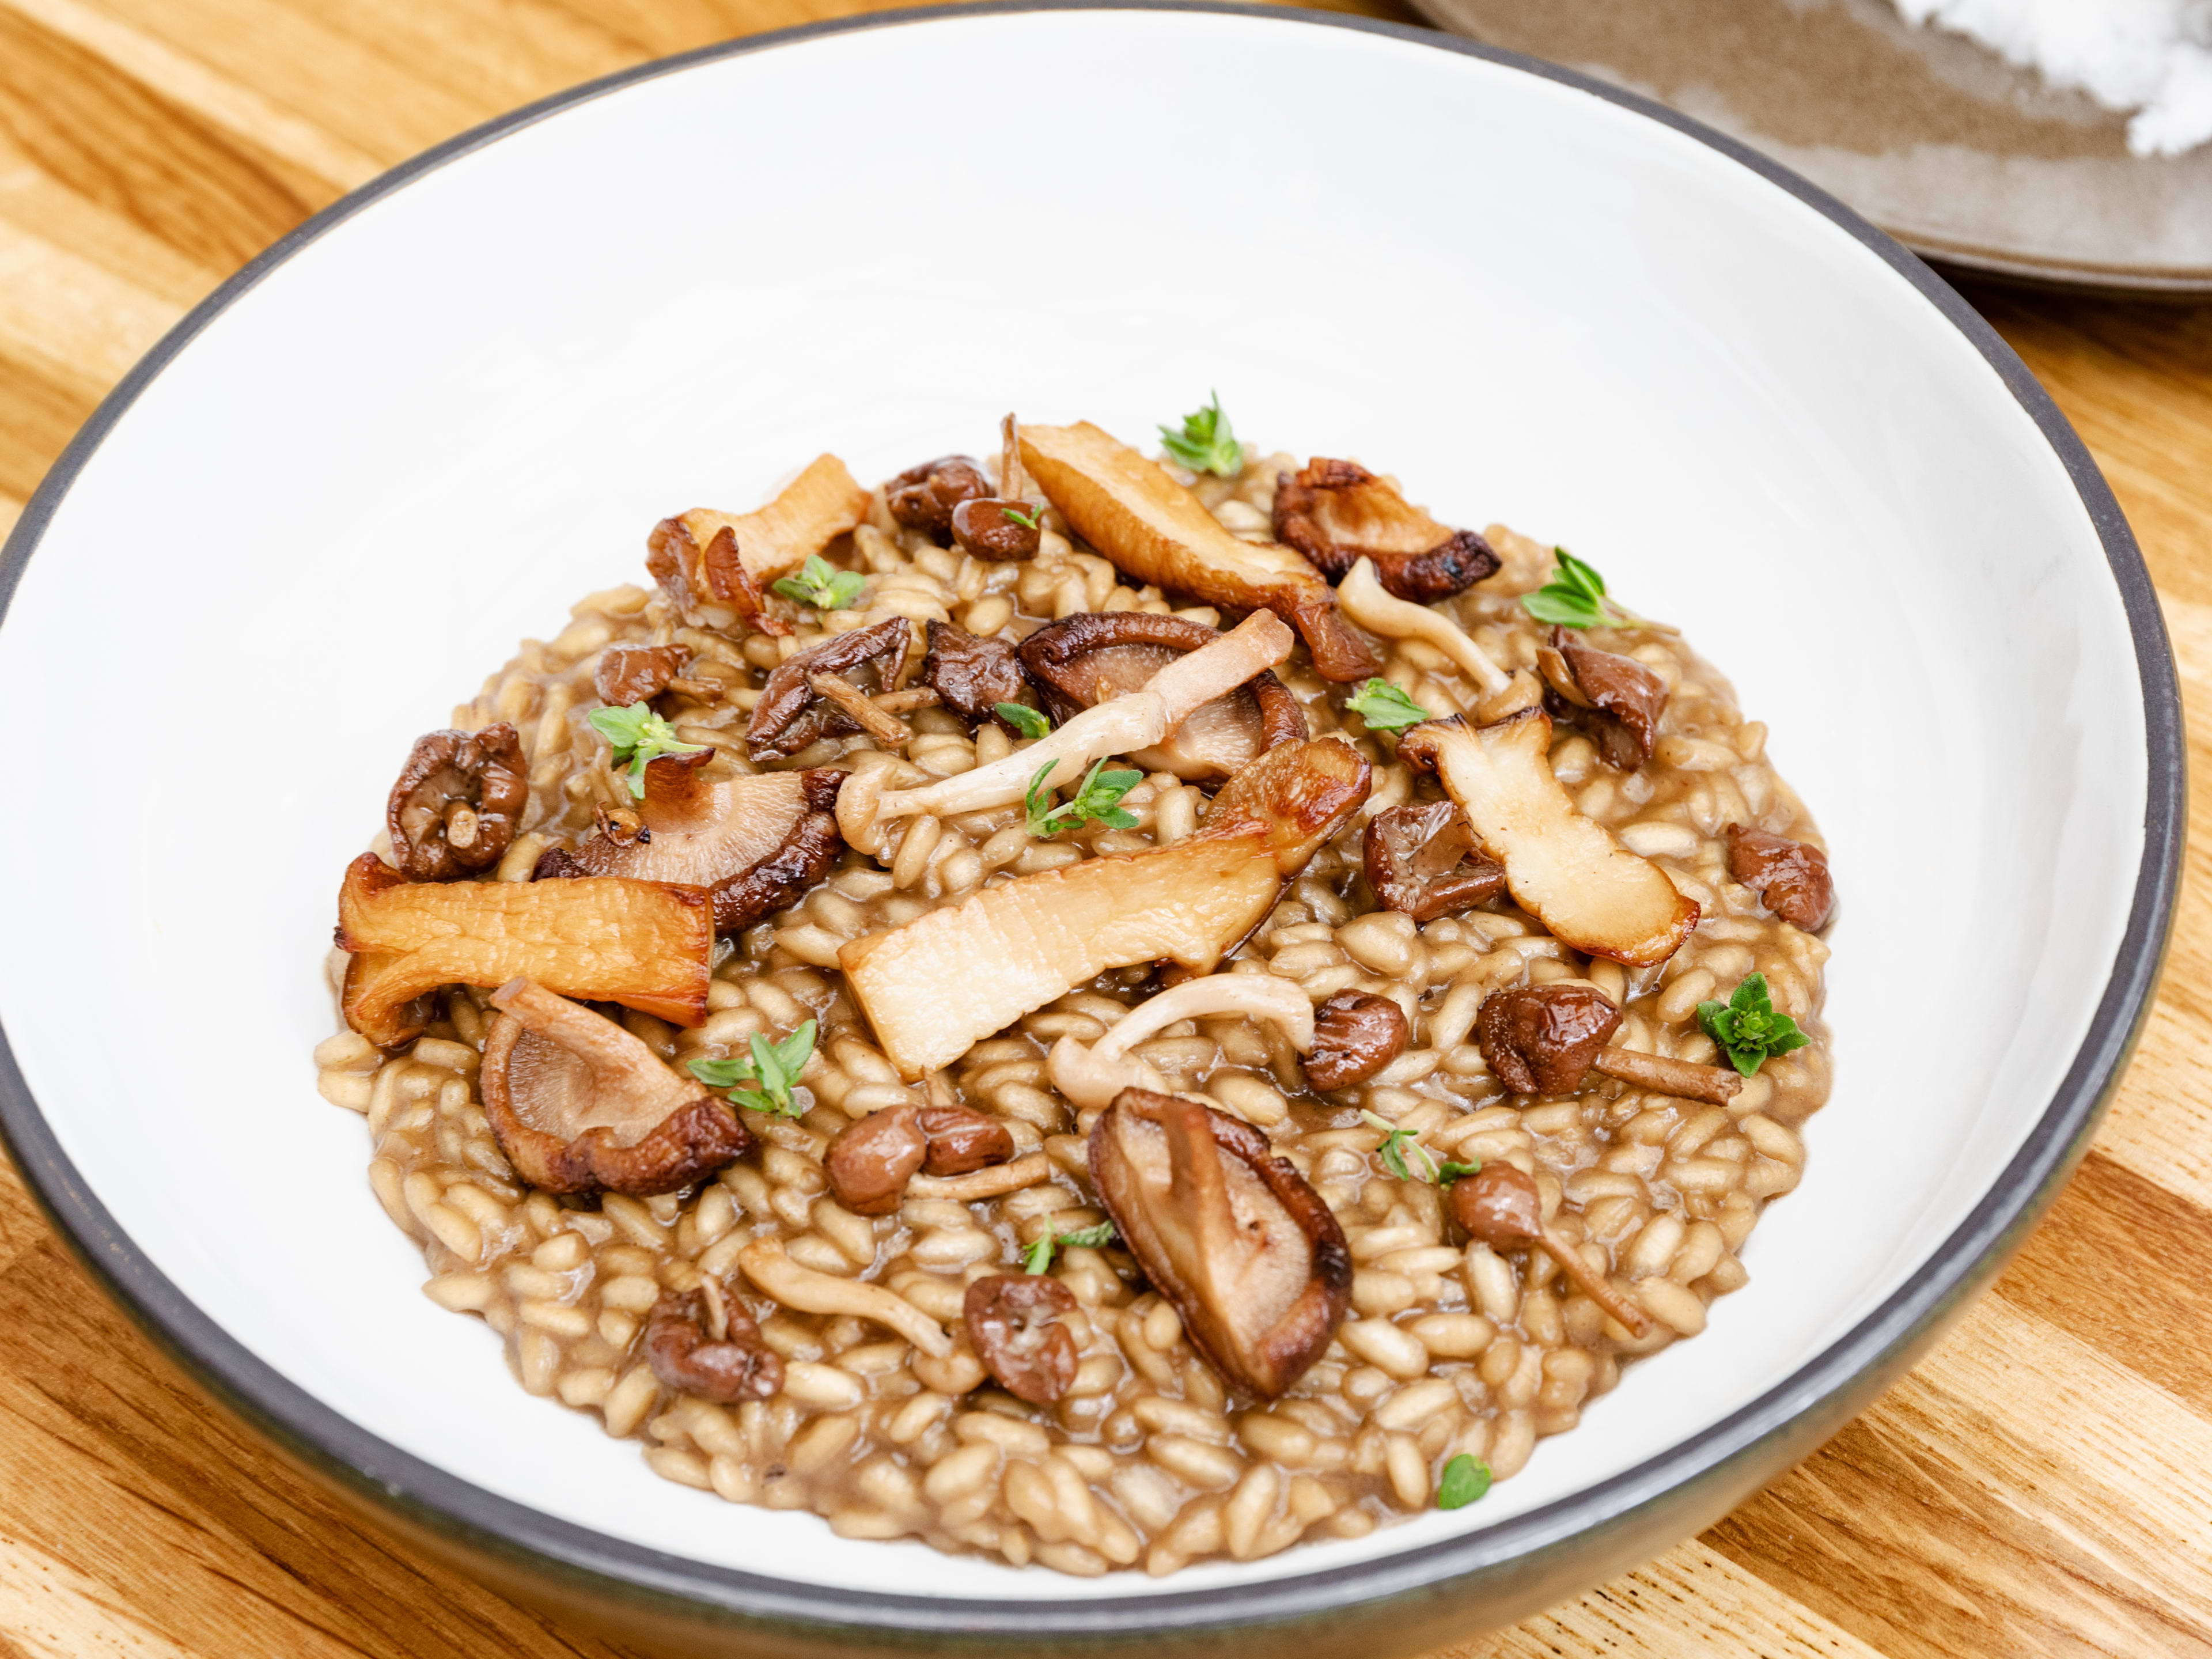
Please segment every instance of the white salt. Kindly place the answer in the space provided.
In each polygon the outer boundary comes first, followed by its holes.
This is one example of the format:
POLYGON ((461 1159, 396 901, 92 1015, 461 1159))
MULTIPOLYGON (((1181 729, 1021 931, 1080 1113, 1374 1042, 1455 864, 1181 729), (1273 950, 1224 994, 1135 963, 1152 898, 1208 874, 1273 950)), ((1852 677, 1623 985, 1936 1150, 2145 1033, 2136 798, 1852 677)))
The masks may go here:
POLYGON ((2128 129, 2129 149, 2138 156, 2176 155, 2212 138, 2212 0, 1894 0, 1899 10, 1911 23, 1932 23, 1970 36, 2018 66, 2035 69, 2052 85, 2081 90, 2111 109, 2133 112, 2128 129))

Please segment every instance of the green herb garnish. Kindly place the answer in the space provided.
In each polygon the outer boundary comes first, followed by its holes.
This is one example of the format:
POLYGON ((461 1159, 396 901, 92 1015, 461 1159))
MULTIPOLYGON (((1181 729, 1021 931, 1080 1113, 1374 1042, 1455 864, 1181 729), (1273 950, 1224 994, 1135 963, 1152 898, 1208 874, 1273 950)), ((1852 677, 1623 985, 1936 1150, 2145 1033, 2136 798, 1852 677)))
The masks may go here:
POLYGON ((1490 1488, 1493 1475, 1485 1462, 1464 1452, 1449 1461, 1442 1474, 1436 1498, 1438 1509, 1455 1510, 1482 1498, 1490 1488))
POLYGON ((1024 1273, 1036 1276, 1048 1271, 1057 1250, 1063 1246, 1099 1249, 1115 1241, 1115 1229, 1110 1221, 1091 1227, 1054 1234, 1048 1232, 1032 1243, 1023 1254, 1024 1273))
POLYGON ((1650 626, 1646 620, 1607 598, 1605 580, 1594 568, 1560 548, 1554 547, 1556 564, 1549 584, 1521 598, 1522 605, 1537 620, 1573 629, 1650 626))
POLYGON ((1398 1180, 1424 1182, 1446 1188, 1462 1176, 1479 1172, 1481 1164, 1441 1161, 1417 1139, 1414 1131, 1395 1127, 1386 1119, 1370 1110, 1361 1111, 1361 1121, 1386 1133, 1384 1139, 1376 1152, 1385 1169, 1398 1180))
POLYGON ((792 600, 824 611, 847 608, 866 586, 866 578, 859 573, 837 570, 818 554, 810 555, 796 574, 776 579, 771 585, 773 592, 792 600))
POLYGON ((1765 1060, 1806 1046, 1809 1040, 1791 1018, 1773 1010, 1764 974, 1754 972, 1738 986, 1727 1004, 1711 1000, 1698 1004, 1696 1012, 1700 1025, 1743 1077, 1753 1076, 1765 1060))
POLYGON ((1137 817, 1115 804, 1144 777, 1140 771, 1121 769, 1102 774, 1103 757, 1094 763, 1069 801, 1054 808, 1045 781, 1058 762, 1049 760, 1035 775, 1025 797, 1028 831, 1034 836, 1045 840, 1093 819, 1115 829, 1134 827, 1137 817))
POLYGON ((809 1018, 787 1036, 772 1043, 758 1032, 750 1037, 750 1054, 720 1059, 693 1060, 687 1063, 694 1077, 710 1088, 728 1090, 728 1099, 734 1104, 778 1115, 799 1117, 802 1109, 793 1099, 792 1090, 813 1049, 817 1033, 816 1021, 809 1018))
POLYGON ((1042 712, 1025 704, 1006 702, 994 704, 994 713, 1024 738, 1040 738, 1048 734, 1053 728, 1052 721, 1042 712))
POLYGON ((1235 438, 1230 419, 1220 408, 1218 392, 1213 392, 1209 404, 1185 416, 1180 429, 1164 425, 1160 428, 1164 449, 1176 461, 1194 472, 1210 471, 1223 477, 1233 477, 1243 469, 1243 450, 1235 438))
POLYGON ((1382 678, 1367 679, 1346 702, 1347 709, 1359 715, 1370 729, 1397 731, 1419 724, 1431 719, 1430 712, 1412 700, 1401 689, 1382 678))
POLYGON ((633 799, 643 799, 645 768, 651 760, 665 756, 698 752, 708 746, 678 741, 672 727, 642 700, 626 708, 604 706, 592 711, 587 720, 610 744, 615 767, 629 766, 629 787, 633 799))
POLYGON ((1025 528, 1038 529, 1038 520, 1030 511, 1002 505, 1000 508, 1000 517, 1025 528))

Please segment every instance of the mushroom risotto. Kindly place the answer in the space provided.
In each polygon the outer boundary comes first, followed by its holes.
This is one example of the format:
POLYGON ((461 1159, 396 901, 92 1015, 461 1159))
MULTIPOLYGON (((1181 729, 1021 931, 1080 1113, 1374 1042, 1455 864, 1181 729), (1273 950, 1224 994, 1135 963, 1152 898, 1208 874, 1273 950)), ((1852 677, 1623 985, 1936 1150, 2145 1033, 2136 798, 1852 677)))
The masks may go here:
POLYGON ((734 1503, 817 1511, 845 1537, 902 1539, 1081 1574, 1259 1556, 1479 1498, 1619 1381, 1622 1363, 1701 1331, 1765 1203, 1799 1180, 1802 1123, 1828 1092, 1820 981, 1833 894, 1818 836, 1725 682, 1671 628, 1627 611, 1589 564, 1504 530, 1452 529, 1351 460, 1259 455, 1237 444, 1217 403, 1167 428, 1157 462, 1092 425, 1005 427, 994 464, 948 455, 866 489, 827 454, 751 513, 691 510, 653 527, 643 586, 594 593, 412 749, 391 792, 385 835, 343 874, 334 965, 346 1030, 316 1050, 325 1097, 368 1115, 374 1194, 428 1259, 430 1297, 495 1330, 520 1382, 640 1441, 653 1470, 734 1503))

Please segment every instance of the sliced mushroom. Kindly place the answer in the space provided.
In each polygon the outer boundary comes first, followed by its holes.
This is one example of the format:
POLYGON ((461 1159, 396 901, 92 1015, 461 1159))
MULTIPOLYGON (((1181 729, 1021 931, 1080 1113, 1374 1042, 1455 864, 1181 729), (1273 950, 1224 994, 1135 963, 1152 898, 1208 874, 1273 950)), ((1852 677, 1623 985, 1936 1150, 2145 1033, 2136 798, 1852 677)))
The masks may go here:
POLYGON ((1620 1011, 1605 994, 1591 986, 1557 982, 1495 991, 1484 1000, 1475 1021, 1478 1046, 1492 1072, 1512 1093, 1570 1094, 1580 1090, 1589 1069, 1656 1092, 1726 1106, 1741 1088, 1742 1078, 1731 1069, 1607 1046, 1620 1021, 1620 1011))
POLYGON ((1455 595, 1499 569, 1499 557, 1479 533, 1451 529, 1409 503, 1392 484, 1350 460, 1315 458, 1296 475, 1280 475, 1273 503, 1273 529, 1278 540, 1300 552, 1333 581, 1346 575, 1360 557, 1370 558, 1383 587, 1398 599, 1428 605, 1455 595))
POLYGON ((611 646, 603 650, 594 672, 594 690, 600 702, 609 707, 625 708, 658 696, 680 672, 690 653, 676 645, 655 646, 611 646))
POLYGON ((1327 1206, 1257 1129, 1190 1100, 1133 1089, 1124 1091, 1098 1119, 1089 1139, 1089 1166, 1100 1201, 1152 1285, 1176 1306, 1194 1343, 1225 1382, 1260 1399, 1274 1399, 1287 1390, 1326 1349, 1346 1312, 1352 1269, 1345 1236, 1327 1206))
MULTIPOLYGON (((1019 646, 1021 659, 1055 719, 1063 720, 1146 685, 1170 663, 1224 638, 1218 630, 1174 615, 1123 611, 1073 614, 1031 633, 1019 646)), ((1129 762, 1146 772, 1164 770, 1194 781, 1225 778, 1270 748, 1307 737, 1306 718, 1296 700, 1270 670, 1263 670, 1236 689, 1191 711, 1164 743, 1129 752, 1129 762)))
POLYGON ((1552 770, 1548 757, 1551 721, 1533 708, 1490 726, 1471 726, 1461 717, 1424 722, 1402 734, 1398 754, 1415 766, 1434 770, 1484 846, 1502 860, 1513 898, 1571 948, 1641 968, 1666 961, 1696 927, 1700 908, 1680 893, 1661 869, 1621 846, 1604 826, 1578 811, 1552 770))
POLYGON ((839 703, 823 696, 811 682, 816 675, 840 677, 865 695, 896 689, 902 678, 912 626, 904 617, 892 617, 874 624, 836 635, 784 660, 769 675, 746 727, 748 748, 755 760, 790 756, 822 738, 854 733, 863 728, 839 703))
POLYGON ((723 1405, 771 1398, 782 1389, 782 1358, 763 1341, 756 1321, 726 1282, 708 1277, 693 1292, 664 1294, 651 1310, 641 1344, 655 1377, 670 1389, 723 1405))
POLYGON ((1544 1221, 1540 1192, 1533 1178, 1513 1164, 1489 1159, 1476 1174, 1458 1179, 1450 1189, 1453 1216, 1472 1238, 1494 1249, 1536 1246, 1546 1250, 1578 1289, 1638 1339, 1650 1329, 1648 1316, 1583 1260, 1577 1245, 1544 1221))
POLYGON ((662 521, 648 538, 647 569, 680 609, 721 626, 741 619, 765 632, 788 635, 790 627, 768 615, 765 593, 769 584, 864 521, 871 499, 836 456, 824 454, 816 459, 765 506, 740 516, 699 508, 662 521))
POLYGON ((1487 901, 1505 888, 1505 868, 1480 850, 1460 809, 1449 801, 1404 804, 1374 816, 1362 837, 1364 865, 1368 884, 1382 905, 1424 923, 1487 901))
POLYGON ((988 887, 898 927, 849 941, 839 951, 848 984, 896 1068, 911 1079, 944 1067, 979 1040, 1109 969, 1165 957, 1206 974, 1267 914, 1284 884, 1365 800, 1371 781, 1370 764, 1346 744, 1322 739, 1276 749, 1247 767, 1224 786, 1205 828, 1174 843, 1139 853, 1095 857, 988 887))
POLYGON ((991 485, 975 459, 965 455, 949 455, 920 465, 899 474, 884 486, 886 504, 893 518, 904 528, 920 530, 936 538, 951 533, 955 510, 965 501, 992 496, 991 485))
POLYGON ((1069 427, 1024 427, 1020 435, 1021 461, 1074 529, 1127 575, 1218 605, 1274 611, 1296 628, 1309 646, 1316 671, 1325 679, 1345 683, 1378 672, 1371 650, 1340 616, 1332 588, 1304 557, 1280 544, 1244 543, 1223 527, 1193 495, 1156 465, 1089 422, 1069 427))
POLYGON ((910 1179, 919 1172, 935 1177, 952 1177, 1012 1160, 1015 1150, 1012 1134, 1003 1122, 959 1105, 907 1103, 877 1111, 839 1133, 824 1158, 824 1170, 839 1205, 854 1213, 870 1216, 889 1213, 898 1206, 910 1179))
POLYGON ((927 651, 920 675, 921 684, 935 691, 941 704, 960 716, 972 730, 986 719, 995 720, 998 703, 1023 702, 1030 688, 1015 641, 1001 638, 976 636, 952 623, 932 619, 927 623, 927 651))
POLYGON ((491 867, 510 847, 528 797, 528 768, 514 725, 502 720, 472 734, 453 729, 428 733, 417 739, 387 799, 387 830, 400 870, 413 881, 446 881, 491 867))
POLYGON ((1055 1041, 1047 1062, 1053 1085, 1081 1111, 1102 1109, 1125 1088, 1165 1091, 1165 1081, 1150 1065, 1129 1053, 1134 1045, 1180 1021, 1229 1013, 1275 1023, 1296 1050, 1303 1054, 1315 1047, 1315 1013, 1309 997, 1295 982, 1263 974, 1220 973, 1188 979, 1146 1000, 1121 1017, 1104 1035, 1088 1046, 1066 1036, 1055 1041))
POLYGON ((1539 665, 1551 690, 1547 709, 1589 730, 1606 763, 1618 769, 1632 771, 1651 757, 1668 694, 1664 682, 1656 673, 1630 657, 1599 650, 1563 628, 1554 627, 1549 644, 1539 651, 1539 665))
POLYGON ((410 883, 370 854, 350 864, 341 887, 336 944, 351 955, 342 990, 343 1014, 353 1030, 385 1047, 412 1041, 424 1024, 414 1000, 447 985, 497 986, 522 976, 566 995, 617 1002, 687 1027, 704 1020, 713 942, 713 903, 696 886, 613 878, 551 883, 487 882, 410 883))
POLYGON ((1074 1339, 1062 1318, 1078 1305, 1073 1293, 1060 1280, 1042 1274, 993 1275, 970 1283, 964 1296, 963 1317, 971 1344, 993 1378, 1017 1397, 1035 1405, 1051 1405, 1063 1398, 1073 1385, 1079 1366, 1074 1339))
POLYGON ((754 1138, 725 1103, 667 1067, 641 1039, 601 1015, 526 979, 515 979, 496 989, 491 1001, 502 1011, 486 1038, 480 1078, 485 1116, 506 1159, 526 1182, 549 1192, 568 1194, 606 1191, 647 1196, 688 1186, 723 1167, 751 1147, 754 1138))
POLYGON ((1408 1021, 1398 1004, 1390 999, 1347 989, 1331 995, 1316 1010, 1314 1046, 1304 1066, 1308 1083, 1315 1091, 1328 1091, 1349 1086, 1373 1077, 1404 1051, 1409 1038, 1408 1021))
POLYGON ((534 878, 621 877, 705 888, 713 896, 715 931, 728 935, 794 902, 820 879, 844 846, 834 817, 836 797, 848 775, 834 769, 763 773, 710 782, 700 776, 714 751, 659 757, 647 764, 636 825, 611 821, 572 852, 550 848, 533 870, 534 878))
POLYGON ((1806 932, 1816 932, 1830 920, 1834 906, 1834 888, 1826 854, 1820 848, 1753 828, 1732 823, 1725 829, 1729 878, 1757 891, 1768 909, 1782 920, 1806 932))

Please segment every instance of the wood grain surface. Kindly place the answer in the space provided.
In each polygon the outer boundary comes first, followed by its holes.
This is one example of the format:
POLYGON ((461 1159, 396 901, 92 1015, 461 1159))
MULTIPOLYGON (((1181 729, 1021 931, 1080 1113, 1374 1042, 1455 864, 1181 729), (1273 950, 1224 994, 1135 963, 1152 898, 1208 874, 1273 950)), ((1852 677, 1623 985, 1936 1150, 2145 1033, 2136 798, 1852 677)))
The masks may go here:
MULTIPOLYGON (((1702 1537, 1518 1629, 1451 1650, 1453 1658, 1662 1655, 1985 1659, 2047 1655, 2212 1656, 2212 925, 2203 879, 2212 831, 2202 799, 2191 811, 2188 885, 2166 984, 2138 1058, 2082 1170, 2003 1279, 1916 1371, 1825 1449, 1702 1537)), ((858 8, 784 0, 0 0, 0 532, 107 388, 193 301, 306 215, 413 153, 506 108, 644 58, 858 8)), ((484 1659, 488 1656, 621 1657, 370 1534, 191 1389, 88 1285, 10 1174, 0 1176, 0 1659, 484 1659)), ((2212 727, 2212 312, 1975 289, 1971 293, 2073 419, 2118 492, 2158 581, 2178 652, 2192 732, 2212 727)), ((1347 7, 1413 21, 1382 0, 1347 7)))

